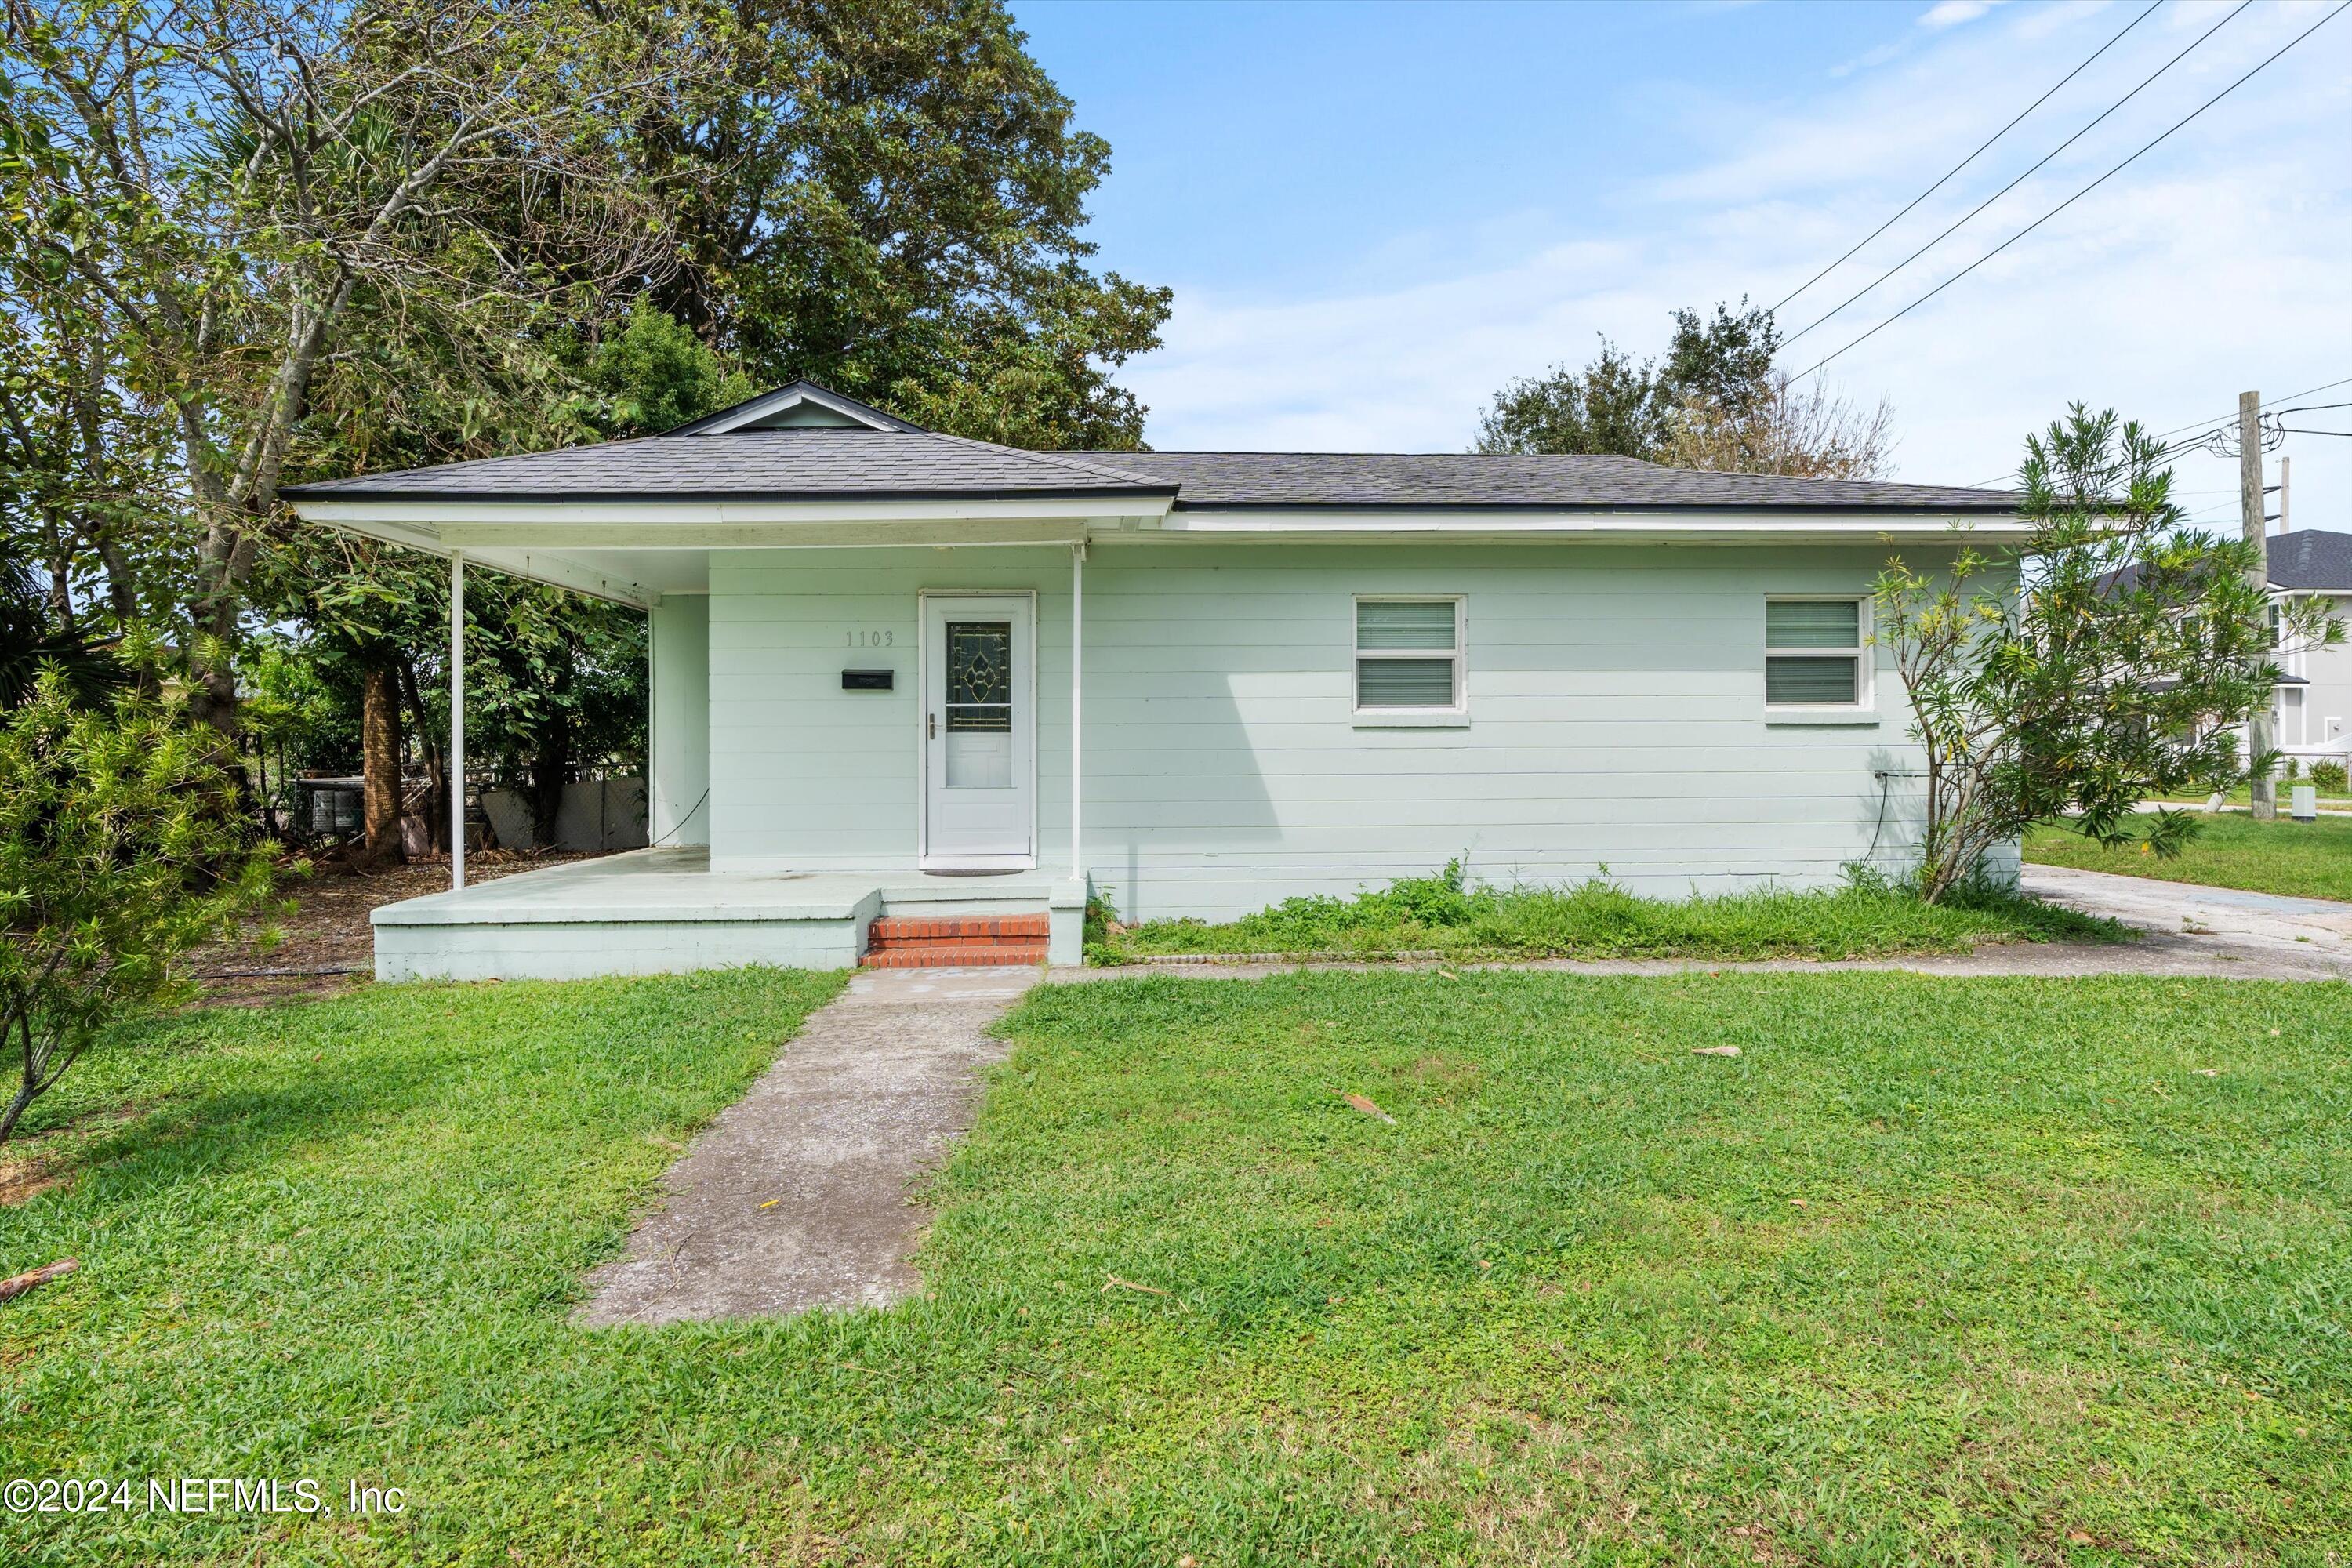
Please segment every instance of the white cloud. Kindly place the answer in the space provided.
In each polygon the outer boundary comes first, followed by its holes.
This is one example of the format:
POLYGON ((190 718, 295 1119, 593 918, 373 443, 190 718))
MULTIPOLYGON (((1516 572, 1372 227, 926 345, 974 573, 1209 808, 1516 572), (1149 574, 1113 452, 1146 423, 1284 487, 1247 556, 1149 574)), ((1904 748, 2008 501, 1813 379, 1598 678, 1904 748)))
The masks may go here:
POLYGON ((1976 20, 1992 10, 1994 0, 1939 0, 1918 17, 1916 25, 1933 30, 1946 29, 1976 20))
MULTIPOLYGON (((1534 241, 1523 217, 1503 229, 1517 245, 1447 278, 1307 296, 1245 298, 1181 288, 1166 346, 1124 376, 1153 407, 1149 436, 1160 446, 1459 450, 1472 437, 1477 406, 1507 378, 1588 357, 1601 331, 1644 353, 1662 344, 1668 310, 1750 291, 1769 302, 1868 231, 2116 26, 2112 11, 2007 10, 1999 25, 1945 32, 1899 64, 1822 87, 1802 112, 1771 118, 1724 104, 1717 153, 1645 190, 1627 192, 1594 223, 1534 241)), ((2352 374, 2352 313, 2343 307, 2344 258, 2352 255, 2352 172, 2336 145, 2352 110, 2352 22, 2316 36, 2122 175, 1832 365, 1831 380, 1853 395, 1895 400, 1905 477, 1957 483, 1990 479, 2012 465, 2022 436, 2078 397, 2166 426, 2228 413, 2244 385, 2279 394, 2352 374)), ((2253 10, 2132 105, 1904 274, 1807 338, 1787 363, 1796 369, 1883 319, 2053 206, 2315 19, 2315 6, 2253 10)), ((2151 28, 2144 49, 2121 47, 1966 174, 1783 313, 1793 327, 1859 287, 2071 132, 2179 47, 2151 28)), ((2351 441, 2296 441, 2297 520, 2352 530, 2351 441)), ((2191 457, 2182 466, 2186 488, 2227 487, 2220 462, 2191 457)), ((1414 235, 1399 235, 1400 254, 1426 254, 1414 235)))

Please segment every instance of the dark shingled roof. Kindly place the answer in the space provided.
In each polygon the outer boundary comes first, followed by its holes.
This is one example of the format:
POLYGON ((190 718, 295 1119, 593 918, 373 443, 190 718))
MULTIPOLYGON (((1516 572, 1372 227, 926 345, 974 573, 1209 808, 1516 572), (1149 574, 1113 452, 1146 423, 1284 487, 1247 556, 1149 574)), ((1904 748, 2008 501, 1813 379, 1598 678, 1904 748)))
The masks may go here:
POLYGON ((1615 456, 1198 452, 1038 453, 914 429, 817 428, 709 430, 707 419, 662 436, 289 487, 281 493, 295 500, 525 500, 958 499, 1173 495, 1176 508, 1668 510, 1777 508, 1880 511, 2013 513, 2018 500, 2011 492, 1867 481, 1843 481, 1678 470, 1615 456))
MULTIPOLYGON (((2276 589, 2352 592, 2352 534, 2319 530, 2298 530, 2268 538, 2264 546, 2268 583, 2276 589)), ((2139 574, 2137 563, 2101 575, 2099 586, 2137 584, 2139 574)))
POLYGON ((2265 545, 2269 578, 2273 586, 2293 590, 2338 590, 2352 592, 2352 533, 2315 530, 2298 530, 2270 538, 2265 545))
POLYGON ((1070 456, 1040 454, 932 433, 818 428, 646 437, 290 487, 281 493, 291 499, 351 499, 541 500, 952 498, 982 499, 1073 495, 1166 494, 1171 485, 1123 473, 1070 456))
POLYGON ((1193 452, 1084 453, 1074 456, 1180 485, 1178 506, 1183 509, 1299 507, 1664 509, 1778 507, 2013 512, 2019 498, 2010 492, 1874 481, 1843 481, 1676 469, 1619 456, 1546 455, 1193 452))

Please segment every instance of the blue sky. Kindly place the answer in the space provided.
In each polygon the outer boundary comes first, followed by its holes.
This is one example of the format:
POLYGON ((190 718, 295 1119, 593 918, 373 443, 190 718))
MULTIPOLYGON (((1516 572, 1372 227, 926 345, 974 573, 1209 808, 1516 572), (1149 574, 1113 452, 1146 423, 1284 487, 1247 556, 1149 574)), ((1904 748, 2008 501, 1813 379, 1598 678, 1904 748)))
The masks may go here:
POLYGON ((1642 184, 1706 153, 1722 84, 1773 76, 1793 84, 1833 71, 1859 50, 1904 37, 1907 8, 1482 4, 1114 4, 1051 0, 1014 7, 1038 54, 1080 106, 1082 123, 1112 142, 1118 172, 1097 202, 1095 237, 1114 266, 1176 270, 1199 286, 1283 289, 1399 280, 1457 265, 1460 247, 1496 253, 1639 202, 1642 184))
MULTIPOLYGON (((1161 447, 1451 449, 1468 442, 1480 402, 1505 378, 1588 356, 1600 331, 1643 353, 1661 346, 1673 306, 1749 294, 1769 303, 1864 235, 2121 28, 2147 2, 1550 5, 1160 4, 1014 0, 1032 49, 1115 153, 1090 231, 1108 266, 1177 290, 1166 346, 1124 375, 1152 407, 1148 437, 1161 447)), ((2352 374, 2352 16, 2318 33, 2090 197, 1828 370, 1834 389, 1895 405, 1903 477, 1968 483, 2007 469, 2022 434, 2079 396, 2170 426, 2229 410, 2242 385, 2278 394, 2352 374)), ((2257 0, 2138 98, 1904 274, 1811 335, 1783 361, 1795 370, 1882 319, 2055 205, 2324 14, 2311 0, 2257 0)), ((2169 1, 1908 219, 1782 313, 1801 326, 2027 167, 2227 12, 2218 0, 2169 1)), ((2352 528, 2351 440, 2294 441, 2298 521, 2352 528)), ((2204 510, 2227 515, 2228 465, 2191 458, 2182 479, 2204 510)))

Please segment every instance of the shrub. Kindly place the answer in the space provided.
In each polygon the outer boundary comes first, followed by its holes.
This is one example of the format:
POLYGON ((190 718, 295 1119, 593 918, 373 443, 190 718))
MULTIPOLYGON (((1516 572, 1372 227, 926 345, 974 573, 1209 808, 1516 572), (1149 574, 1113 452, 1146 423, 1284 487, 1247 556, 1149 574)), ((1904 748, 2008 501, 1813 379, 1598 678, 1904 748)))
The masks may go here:
POLYGON ((2069 417, 2028 441, 2021 510, 2032 536, 1995 559, 1963 546, 1948 565, 1890 561, 1876 584, 1877 637, 1892 650, 1925 763, 1925 816, 1916 887, 1931 902, 1968 880, 1997 847, 2040 822, 2063 820, 2105 847, 2137 840, 2162 858, 2179 854, 2200 826, 2196 814, 2167 808, 2142 815, 2144 798, 2189 789, 2226 788, 2276 763, 2275 752, 2241 758, 2236 727, 2274 700, 2280 650, 2342 644, 2347 634, 2324 599, 2300 598, 2274 613, 2259 579, 2259 542, 2194 531, 2174 493, 2164 442, 2142 428, 2075 405, 2069 417))
POLYGON ((1223 924, 1192 920, 1149 921, 1089 947, 1090 961, 1115 963, 1155 953, 1333 952, 1371 957, 1419 951, 1516 956, 1764 958, 1783 955, 1836 958, 1879 952, 1966 951, 1977 939, 2119 939, 2120 929, 1975 880, 1956 884, 1939 908, 1906 888, 1857 870, 1844 889, 1811 890, 1764 889, 1668 900, 1643 898, 1602 876, 1566 886, 1471 887, 1457 863, 1436 877, 1408 879, 1351 897, 1299 896, 1223 924))
POLYGON ((2310 770, 2310 782, 2322 791, 2329 794, 2339 795, 2344 793, 2347 786, 2347 769, 2345 762, 2338 760, 2315 762, 2310 770))
POLYGON ((177 711, 134 695, 119 696, 110 708, 78 708, 66 676, 53 668, 38 676, 25 705, 0 713, 0 1062, 13 1067, 18 1083, 0 1116, 0 1142, 5 1142, 31 1100, 54 1085, 103 1028, 129 1012, 164 1000, 181 988, 174 962, 190 948, 226 931, 269 891, 268 854, 237 810, 235 786, 218 762, 219 736, 187 725, 177 711))

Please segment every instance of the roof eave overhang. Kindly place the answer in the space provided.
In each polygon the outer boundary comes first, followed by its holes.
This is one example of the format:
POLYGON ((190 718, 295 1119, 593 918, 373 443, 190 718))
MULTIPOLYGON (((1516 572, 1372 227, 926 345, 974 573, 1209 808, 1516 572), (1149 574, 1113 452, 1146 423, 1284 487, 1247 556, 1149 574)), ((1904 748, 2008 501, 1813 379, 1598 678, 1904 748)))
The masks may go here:
POLYGON ((2022 539, 2032 525, 2014 513, 1915 510, 1667 508, 1173 508, 1169 491, 935 497, 566 499, 364 497, 341 493, 290 497, 297 514, 310 521, 440 551, 506 546, 545 550, 1072 542, 1103 531, 1213 537, 1276 537, 1293 540, 1454 537, 1594 539, 1635 542, 1855 542, 2022 539))
POLYGON ((1083 542, 1097 532, 1150 526, 1166 514, 1170 495, 1157 494, 1084 494, 1020 499, 953 498, 837 500, 555 500, 291 497, 289 502, 304 521, 446 556, 459 552, 488 565, 623 603, 648 606, 659 595, 596 564, 570 558, 566 552, 696 549, 1063 545, 1083 542))
MULTIPOLYGON (((514 542, 501 542, 492 547, 471 552, 476 560, 508 574, 639 609, 651 608, 660 594, 630 577, 579 562, 561 552, 514 542)), ((356 518, 331 523, 341 531, 446 558, 467 551, 463 543, 447 538, 435 526, 380 518, 356 518)), ((300 505, 297 515, 309 515, 300 505)))

